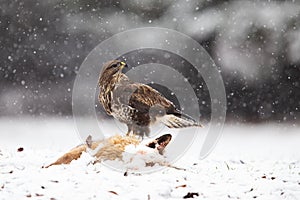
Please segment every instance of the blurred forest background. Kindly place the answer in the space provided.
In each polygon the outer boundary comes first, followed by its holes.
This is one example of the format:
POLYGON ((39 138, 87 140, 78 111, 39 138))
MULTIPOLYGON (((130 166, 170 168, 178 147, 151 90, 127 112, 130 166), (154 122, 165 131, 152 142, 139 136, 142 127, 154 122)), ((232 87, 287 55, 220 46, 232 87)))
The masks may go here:
MULTIPOLYGON (((36 116, 55 115, 72 116, 71 97, 74 80, 80 66, 87 54, 100 42, 119 32, 134 28, 149 26, 165 27, 183 32, 198 41, 209 53, 221 70, 227 93, 227 119, 241 122, 281 122, 286 121, 296 124, 300 119, 300 1, 296 0, 285 1, 211 0, 186 0, 182 1, 166 0, 34 0, 27 1, 14 0, 0 0, 0 116, 24 116, 29 115, 36 116)), ((210 107, 209 103, 202 103, 199 109, 204 112, 209 112, 210 107)), ((208 98, 200 102, 209 102, 208 98)))

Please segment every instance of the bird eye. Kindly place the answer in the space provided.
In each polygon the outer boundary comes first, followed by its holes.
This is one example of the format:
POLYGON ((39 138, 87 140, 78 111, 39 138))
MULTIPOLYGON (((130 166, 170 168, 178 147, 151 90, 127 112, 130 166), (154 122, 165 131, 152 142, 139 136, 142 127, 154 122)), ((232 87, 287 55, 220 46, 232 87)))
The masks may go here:
POLYGON ((114 64, 113 64, 109 66, 109 68, 113 68, 118 67, 118 63, 114 64))

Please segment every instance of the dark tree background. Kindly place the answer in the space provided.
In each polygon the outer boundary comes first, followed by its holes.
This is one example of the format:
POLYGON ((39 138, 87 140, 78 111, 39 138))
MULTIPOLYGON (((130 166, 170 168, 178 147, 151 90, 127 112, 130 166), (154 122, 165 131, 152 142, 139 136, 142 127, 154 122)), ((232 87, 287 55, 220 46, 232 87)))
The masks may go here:
MULTIPOLYGON (((59 115, 68 116, 72 114, 71 105, 71 96, 73 83, 77 72, 85 57, 97 44, 116 33, 133 28, 148 26, 154 26, 170 28, 184 33, 199 41, 212 57, 220 68, 225 84, 228 104, 227 119, 245 122, 288 121, 296 124, 300 116, 300 1, 238 1, 188 0, 184 1, 162 0, 128 0, 124 1, 110 0, 87 1, 83 0, 36 0, 24 1, 16 0, 10 1, 0 0, 0 116, 49 115, 59 115)), ((209 95, 202 95, 204 104, 200 107, 203 113, 210 113, 209 95)))

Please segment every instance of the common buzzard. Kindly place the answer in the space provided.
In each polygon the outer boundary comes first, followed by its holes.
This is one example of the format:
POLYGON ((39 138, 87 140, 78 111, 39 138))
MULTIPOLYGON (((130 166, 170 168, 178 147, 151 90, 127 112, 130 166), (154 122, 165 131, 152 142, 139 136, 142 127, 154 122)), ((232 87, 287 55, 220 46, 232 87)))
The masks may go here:
POLYGON ((144 84, 131 81, 122 71, 123 67, 127 67, 126 63, 119 60, 112 60, 103 65, 103 69, 100 75, 99 82, 100 91, 99 96, 99 100, 107 113, 117 119, 121 122, 126 124, 128 128, 127 136, 131 133, 142 136, 149 136, 150 131, 149 126, 157 122, 161 122, 170 128, 179 128, 195 126, 202 127, 199 123, 187 115, 178 110, 174 105, 174 104, 153 88, 144 84))

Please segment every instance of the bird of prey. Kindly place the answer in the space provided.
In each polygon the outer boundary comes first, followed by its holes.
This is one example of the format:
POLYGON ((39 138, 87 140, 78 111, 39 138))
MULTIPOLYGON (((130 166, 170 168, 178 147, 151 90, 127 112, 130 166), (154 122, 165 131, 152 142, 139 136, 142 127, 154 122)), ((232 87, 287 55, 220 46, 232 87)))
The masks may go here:
POLYGON ((149 126, 159 121, 170 128, 181 128, 194 126, 201 127, 201 125, 194 119, 178 110, 171 101, 166 98, 159 92, 153 88, 145 84, 134 82, 129 79, 122 71, 123 67, 127 67, 126 63, 119 60, 113 60, 104 64, 102 71, 100 75, 98 84, 100 89, 99 100, 108 115, 110 115, 117 119, 121 122, 126 124, 128 128, 127 134, 128 136, 131 132, 135 135, 143 136, 149 136, 150 130, 149 126))

